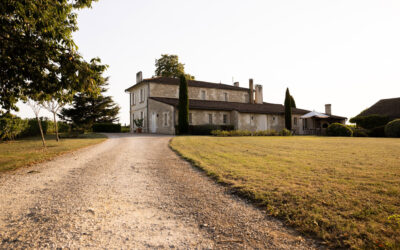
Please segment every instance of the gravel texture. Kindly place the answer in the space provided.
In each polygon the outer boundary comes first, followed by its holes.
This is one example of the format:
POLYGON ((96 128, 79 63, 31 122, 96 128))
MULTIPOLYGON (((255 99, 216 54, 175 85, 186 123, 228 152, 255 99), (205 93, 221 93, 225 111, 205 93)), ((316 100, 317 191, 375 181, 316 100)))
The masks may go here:
POLYGON ((280 221, 269 217, 262 211, 229 193, 226 188, 216 184, 202 173, 178 157, 168 146, 170 136, 151 136, 147 135, 135 136, 128 134, 113 134, 106 142, 59 157, 52 161, 0 174, 0 248, 74 248, 141 249, 145 248, 158 249, 264 249, 308 249, 322 247, 314 241, 303 237, 294 231, 285 227, 280 221))

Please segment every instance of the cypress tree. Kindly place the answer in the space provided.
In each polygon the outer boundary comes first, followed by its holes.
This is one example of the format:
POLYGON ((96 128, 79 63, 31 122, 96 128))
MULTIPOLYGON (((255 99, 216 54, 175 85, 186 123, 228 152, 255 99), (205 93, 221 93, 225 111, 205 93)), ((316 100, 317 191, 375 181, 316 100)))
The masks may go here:
POLYGON ((292 108, 296 108, 296 104, 294 99, 292 95, 291 98, 291 106, 292 108))
POLYGON ((180 77, 179 95, 178 116, 178 129, 180 134, 184 134, 188 132, 189 124, 189 110, 188 89, 188 84, 186 78, 184 74, 183 73, 180 77))
POLYGON ((291 130, 292 126, 292 122, 291 120, 292 114, 291 107, 292 109, 292 104, 291 100, 292 98, 289 92, 289 90, 287 87, 286 93, 284 105, 285 111, 285 125, 286 129, 291 130))

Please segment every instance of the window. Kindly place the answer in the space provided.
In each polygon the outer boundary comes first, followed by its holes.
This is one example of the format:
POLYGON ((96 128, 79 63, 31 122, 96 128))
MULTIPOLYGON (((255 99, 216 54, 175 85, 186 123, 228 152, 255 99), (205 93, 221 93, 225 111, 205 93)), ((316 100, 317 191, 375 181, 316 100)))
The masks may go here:
POLYGON ((294 117, 294 125, 297 125, 297 117, 294 117))
POLYGON ((132 96, 132 104, 135 105, 136 105, 136 101, 135 94, 133 91, 132 96))
POLYGON ((140 102, 144 102, 144 89, 140 89, 140 102))
POLYGON ((225 92, 224 95, 224 100, 227 101, 228 101, 228 93, 225 92))
POLYGON ((209 116, 209 124, 212 124, 213 123, 213 119, 212 114, 207 115, 209 116))
POLYGON ((140 113, 140 118, 143 119, 144 119, 144 112, 142 110, 140 113))
POLYGON ((274 122, 275 120, 275 116, 274 115, 272 119, 273 119, 274 122))
POLYGON ((304 129, 307 129, 308 128, 307 119, 304 119, 304 129))
POLYGON ((192 113, 189 113, 189 124, 192 124, 192 113))
POLYGON ((132 113, 132 127, 135 127, 134 123, 135 117, 134 113, 133 115, 132 113))
POLYGON ((201 96, 202 100, 206 100, 206 91, 204 90, 201 91, 201 96))
POLYGON ((223 114, 223 123, 226 124, 227 124, 227 114, 223 114))
POLYGON ((164 113, 164 125, 165 127, 168 126, 168 113, 164 113))

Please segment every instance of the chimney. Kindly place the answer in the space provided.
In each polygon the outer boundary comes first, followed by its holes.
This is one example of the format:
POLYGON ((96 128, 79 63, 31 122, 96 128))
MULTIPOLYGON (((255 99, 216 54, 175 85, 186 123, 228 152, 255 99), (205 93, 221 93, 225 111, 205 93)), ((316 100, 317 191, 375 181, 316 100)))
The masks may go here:
POLYGON ((263 92, 262 85, 258 85, 260 84, 256 85, 255 86, 255 103, 260 104, 264 103, 263 102, 263 92))
POLYGON ((234 82, 233 86, 238 87, 239 87, 239 82, 234 82))
POLYGON ((331 104, 325 104, 325 114, 330 115, 332 114, 331 104))
POLYGON ((142 71, 138 71, 140 72, 137 72, 136 77, 136 83, 138 83, 142 81, 143 80, 142 75, 142 71))
POLYGON ((254 102, 254 92, 253 83, 253 79, 249 79, 249 103, 253 104, 254 102))

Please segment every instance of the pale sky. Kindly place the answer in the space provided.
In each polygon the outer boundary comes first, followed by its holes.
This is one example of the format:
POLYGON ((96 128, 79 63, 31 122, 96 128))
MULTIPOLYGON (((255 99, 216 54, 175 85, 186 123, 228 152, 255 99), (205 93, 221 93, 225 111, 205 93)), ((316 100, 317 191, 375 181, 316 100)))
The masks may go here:
MULTIPOLYGON (((294 97, 298 108, 320 111, 324 112, 324 104, 331 103, 333 114, 351 118, 380 99, 400 97, 400 0, 378 0, 281 0, 277 1, 263 0, 258 1, 214 0, 148 0, 144 1, 132 0, 102 0, 93 4, 93 8, 80 11, 78 21, 79 31, 73 34, 80 52, 87 59, 98 56, 109 68, 105 75, 110 77, 110 88, 108 92, 121 107, 120 116, 121 123, 129 123, 129 96, 123 91, 135 83, 135 75, 137 71, 143 71, 145 79, 154 75, 155 61, 162 54, 177 54, 185 67, 186 72, 193 75, 199 80, 232 84, 232 78, 243 87, 248 87, 248 79, 253 77, 255 84, 263 84, 264 101, 283 104, 285 91, 287 86, 294 97)), ((21 105, 20 116, 25 117, 34 115, 31 111, 21 105)))

